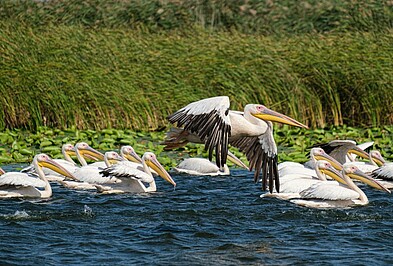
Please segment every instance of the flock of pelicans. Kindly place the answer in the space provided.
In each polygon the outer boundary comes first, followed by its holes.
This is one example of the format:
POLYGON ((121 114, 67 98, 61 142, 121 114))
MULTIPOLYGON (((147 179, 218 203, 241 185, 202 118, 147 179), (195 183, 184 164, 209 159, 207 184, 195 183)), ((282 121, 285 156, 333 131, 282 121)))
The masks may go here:
MULTIPOLYGON (((348 140, 335 140, 311 149, 309 162, 302 164, 291 162, 277 163, 277 149, 273 136, 273 121, 303 128, 308 127, 289 117, 257 104, 247 104, 243 112, 229 110, 229 97, 219 96, 191 103, 167 117, 174 126, 167 134, 164 144, 166 150, 171 150, 185 145, 189 142, 204 144, 209 153, 209 159, 197 158, 189 158, 182 161, 173 171, 194 175, 229 175, 230 171, 226 163, 227 159, 239 166, 254 172, 254 182, 261 182, 264 190, 268 187, 269 191, 260 197, 274 197, 290 201, 298 205, 317 208, 348 207, 355 205, 364 205, 368 203, 367 196, 354 181, 364 183, 374 188, 388 192, 393 188, 393 163, 386 162, 379 151, 374 150, 368 153, 364 150, 374 143, 365 143, 360 145, 348 140), (248 166, 229 151, 229 145, 237 148, 245 154, 249 163, 248 166), (357 156, 368 161, 358 161, 357 156), (214 154, 215 163, 212 162, 214 154)), ((110 150, 104 154, 94 149, 84 142, 75 144, 64 144, 62 150, 65 159, 51 159, 47 154, 39 154, 35 156, 31 165, 20 172, 4 172, 0 167, 0 198, 30 197, 47 198, 52 196, 51 182, 56 182, 67 188, 74 189, 94 190, 102 194, 156 192, 155 176, 159 176, 174 186, 177 186, 171 176, 159 162, 153 152, 145 152, 141 158, 131 146, 122 146, 119 153, 110 150), (80 164, 75 163, 71 156, 76 156, 80 164), (97 161, 88 165, 86 159, 97 161)))

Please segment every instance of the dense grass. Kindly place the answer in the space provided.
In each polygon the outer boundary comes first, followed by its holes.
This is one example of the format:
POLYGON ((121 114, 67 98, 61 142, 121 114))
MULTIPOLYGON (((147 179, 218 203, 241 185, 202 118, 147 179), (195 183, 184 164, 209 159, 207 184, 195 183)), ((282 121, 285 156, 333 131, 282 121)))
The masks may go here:
POLYGON ((214 35, 200 29, 181 33, 167 32, 148 34, 139 30, 89 29, 79 26, 48 26, 43 28, 3 21, 0 25, 0 130, 7 128, 21 128, 34 129, 42 125, 60 128, 66 128, 76 125, 79 129, 126 128, 134 130, 156 130, 167 126, 166 116, 189 102, 210 96, 229 95, 234 109, 241 109, 248 102, 261 103, 291 116, 313 127, 343 124, 361 126, 391 124, 393 120, 393 95, 391 91, 393 84, 393 35, 384 33, 344 33, 324 35, 303 35, 287 37, 261 36, 219 32, 214 35))
POLYGON ((392 89, 393 85, 393 6, 391 1, 356 0, 348 1, 329 0, 325 1, 306 0, 300 1, 215 1, 211 0, 185 1, 138 1, 62 0, 40 1, 5 0, 0 2, 0 128, 23 128, 35 130, 41 126, 64 128, 75 126, 80 129, 127 128, 134 130, 156 130, 167 126, 166 116, 189 102, 210 96, 230 95, 233 109, 242 109, 245 104, 251 102, 261 103, 291 116, 313 127, 323 127, 330 125, 376 126, 393 123, 392 89))
POLYGON ((270 0, 266 1, 254 0, 223 0, 219 1, 213 0, 135 0, 131 1, 113 0, 57 0, 43 1, 21 0, 1 0, 0 5, 0 20, 14 20, 32 25, 82 25, 86 27, 127 28, 138 29, 142 28, 149 31, 172 30, 181 30, 196 26, 211 30, 237 31, 244 33, 270 34, 283 33, 315 33, 353 31, 384 31, 393 26, 393 3, 389 0, 352 0, 348 1, 336 0, 302 0, 298 1, 290 0, 270 0))

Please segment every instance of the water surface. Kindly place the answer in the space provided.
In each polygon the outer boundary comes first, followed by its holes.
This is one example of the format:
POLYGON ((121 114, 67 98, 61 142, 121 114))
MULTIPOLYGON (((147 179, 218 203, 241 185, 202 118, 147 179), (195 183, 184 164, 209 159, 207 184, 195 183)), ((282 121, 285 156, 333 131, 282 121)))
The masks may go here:
MULTIPOLYGON (((1 265, 57 265, 61 264, 78 265, 262 265, 393 265, 393 204, 392 195, 362 186, 371 201, 369 205, 350 209, 332 210, 318 210, 295 206, 289 202, 268 198, 260 199, 261 187, 253 182, 253 174, 246 171, 234 169, 229 177, 195 177, 183 175, 172 175, 178 186, 176 190, 161 179, 156 180, 159 192, 147 194, 99 195, 94 192, 69 190, 54 184, 52 198, 45 200, 0 200, 0 229, 1 233, 0 258, 1 265)), ((8 166, 8 171, 14 166, 8 166)))

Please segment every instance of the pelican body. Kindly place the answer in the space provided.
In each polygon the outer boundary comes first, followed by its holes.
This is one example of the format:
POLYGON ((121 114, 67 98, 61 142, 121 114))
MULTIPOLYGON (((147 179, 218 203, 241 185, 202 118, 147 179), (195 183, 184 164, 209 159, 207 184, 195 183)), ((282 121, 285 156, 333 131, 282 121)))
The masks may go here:
MULTIPOLYGON (((201 176, 213 176, 226 175, 230 175, 230 170, 226 163, 224 166, 222 171, 218 166, 207 159, 201 158, 187 158, 182 161, 178 166, 173 169, 177 172, 185 174, 201 176)), ((228 150, 228 159, 235 164, 248 170, 250 169, 238 158, 232 153, 228 150)))
POLYGON ((33 162, 34 167, 37 174, 38 174, 39 178, 33 177, 26 173, 16 172, 9 172, 4 174, 0 176, 0 198, 48 198, 52 196, 52 189, 44 173, 42 168, 45 167, 53 170, 64 176, 73 177, 71 173, 62 166, 45 154, 39 154, 34 157, 33 162), (42 188, 44 189, 37 189, 42 188))
POLYGON ((350 179, 352 178, 356 179, 380 190, 390 193, 390 191, 377 181, 360 171, 356 166, 344 165, 343 169, 340 173, 332 166, 325 168, 326 174, 339 181, 340 179, 344 181, 346 185, 338 184, 340 185, 334 184, 328 181, 318 183, 300 192, 301 199, 290 200, 292 202, 302 206, 316 208, 345 208, 357 205, 365 205, 369 202, 366 194, 350 179))
POLYGON ((129 161, 123 161, 106 168, 100 172, 105 177, 113 177, 120 181, 114 183, 108 184, 96 185, 98 192, 106 194, 131 193, 154 192, 157 190, 156 184, 150 168, 154 169, 163 179, 175 186, 176 184, 168 173, 158 161, 154 153, 150 152, 146 152, 142 157, 142 162, 144 171, 141 171, 133 167, 128 166, 129 161), (143 184, 147 182, 148 188, 143 184))
MULTIPOLYGON (((215 151, 215 161, 218 167, 222 169, 226 163, 229 144, 236 147, 241 151, 245 153, 249 163, 250 170, 255 169, 254 178, 255 183, 259 180, 259 175, 262 170, 262 185, 265 190, 269 179, 269 190, 272 192, 274 187, 279 192, 279 180, 277 168, 277 148, 273 136, 273 126, 271 122, 277 122, 299 127, 306 128, 308 127, 289 117, 274 111, 260 104, 247 104, 244 108, 244 112, 234 111, 229 110, 230 104, 229 97, 225 96, 219 96, 205 99, 191 103, 172 114, 168 118, 169 122, 194 135, 195 143, 203 143, 209 154, 210 162, 215 151)), ((185 141, 181 133, 175 137, 166 141, 167 147, 176 147, 177 142, 185 141)))

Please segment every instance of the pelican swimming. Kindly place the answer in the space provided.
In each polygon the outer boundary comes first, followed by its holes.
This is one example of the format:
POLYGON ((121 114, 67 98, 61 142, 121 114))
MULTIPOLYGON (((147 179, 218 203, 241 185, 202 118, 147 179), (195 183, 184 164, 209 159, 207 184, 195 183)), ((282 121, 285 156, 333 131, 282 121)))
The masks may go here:
POLYGON ((42 168, 46 167, 55 171, 61 174, 73 178, 72 174, 59 164, 57 163, 46 154, 39 154, 34 157, 33 162, 35 168, 35 172, 37 173, 39 178, 33 177, 26 173, 16 172, 9 172, 4 174, 0 176, 0 198, 13 198, 17 197, 19 198, 23 197, 36 198, 48 198, 52 196, 52 189, 44 173, 42 168), (43 188, 43 190, 36 189, 38 188, 43 188))
POLYGON ((164 168, 158 161, 154 153, 150 152, 145 152, 142 158, 142 162, 144 170, 143 172, 132 167, 127 166, 128 161, 123 161, 113 165, 101 171, 102 175, 106 177, 113 177, 121 181, 114 183, 108 184, 96 185, 98 192, 106 194, 129 193, 154 192, 157 190, 155 181, 150 169, 151 168, 155 170, 163 179, 175 186, 176 184, 169 174, 164 168), (146 183, 150 186, 146 187, 143 183, 146 183))
POLYGON ((357 146, 355 141, 349 140, 333 140, 328 143, 316 145, 315 147, 319 147, 325 150, 326 153, 335 159, 342 164, 345 164, 347 161, 347 156, 348 154, 352 154, 360 156, 362 158, 367 159, 369 158, 369 154, 362 149, 364 147, 361 147, 357 146))
POLYGON ((326 181, 317 183, 299 193, 302 199, 295 199, 290 201, 296 204, 307 207, 318 208, 345 208, 357 205, 365 205, 369 202, 366 194, 350 179, 352 178, 356 179, 380 190, 390 193, 390 191, 377 181, 360 171, 356 166, 344 165, 343 170, 340 172, 330 165, 324 172, 338 181, 343 179, 346 185, 339 184, 326 181))
MULTIPOLYGON (((212 161, 213 151, 215 151, 216 163, 218 167, 222 169, 226 163, 228 150, 228 145, 230 144, 246 154, 249 164, 250 170, 255 170, 254 177, 256 183, 259 179, 259 175, 262 170, 262 186, 265 190, 269 178, 269 190, 273 192, 273 186, 279 192, 279 180, 277 168, 277 148, 273 136, 273 121, 303 128, 308 128, 307 126, 289 117, 269 109, 263 105, 255 104, 247 104, 244 108, 244 112, 229 110, 230 104, 229 97, 225 96, 219 96, 205 99, 191 103, 172 114, 168 116, 168 120, 172 123, 194 135, 195 143, 205 143, 205 149, 209 151, 209 160, 212 161)), ((169 147, 176 147, 176 143, 188 141, 191 138, 184 139, 181 132, 176 137, 166 140, 165 144, 169 147)))
POLYGON ((358 167, 361 171, 366 173, 370 173, 377 169, 381 166, 385 164, 386 162, 380 152, 376 150, 373 150, 369 152, 369 161, 367 162, 355 161, 346 162, 345 165, 354 165, 358 167))
POLYGON ((316 175, 315 166, 318 160, 325 160, 331 163, 337 169, 341 170, 343 165, 332 157, 327 154, 322 148, 315 147, 310 150, 310 160, 307 164, 303 164, 292 162, 283 162, 278 165, 280 178, 281 178, 287 175, 291 175, 314 176, 316 175))
MULTIPOLYGON (((92 165, 88 165, 78 168, 73 174, 73 181, 62 180, 57 181, 65 187, 73 189, 92 190, 96 190, 95 184, 114 182, 116 182, 115 178, 108 177, 104 177, 100 172, 103 168, 92 165)), ((122 157, 118 153, 113 151, 110 151, 105 153, 104 157, 104 161, 107 167, 112 165, 114 163, 121 161, 122 157)))
MULTIPOLYGON (((71 156, 76 154, 75 153, 75 149, 73 145, 68 143, 62 145, 62 153, 64 157, 64 159, 53 159, 55 162, 59 164, 69 172, 73 172, 77 167, 76 163, 72 160, 71 156)), ((60 179, 64 179, 64 176, 63 176, 59 173, 49 168, 43 167, 42 169, 44 173, 49 181, 56 181, 60 179)), ((34 174, 35 172, 35 168, 33 164, 33 163, 27 167, 24 168, 20 171, 23 173, 27 173, 34 174)))
MULTIPOLYGON (((224 169, 222 170, 215 164, 207 159, 203 158, 186 158, 177 166, 173 168, 177 173, 181 173, 200 176, 200 175, 211 176, 226 175, 230 175, 230 170, 226 163, 224 166, 224 169)), ((249 168, 238 158, 232 153, 228 149, 228 160, 241 167, 249 170, 249 168)))

